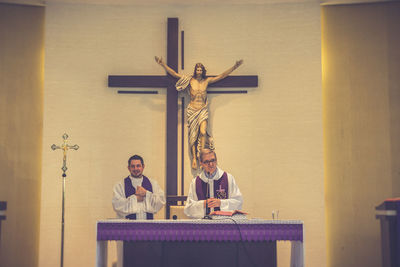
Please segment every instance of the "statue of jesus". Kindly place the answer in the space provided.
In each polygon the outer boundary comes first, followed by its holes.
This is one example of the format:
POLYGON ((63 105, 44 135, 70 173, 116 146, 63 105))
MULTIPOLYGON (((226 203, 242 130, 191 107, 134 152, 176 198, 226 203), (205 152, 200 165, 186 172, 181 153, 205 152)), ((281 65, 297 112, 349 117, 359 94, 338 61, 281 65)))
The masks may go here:
POLYGON ((213 139, 209 134, 207 130, 208 122, 208 110, 207 89, 208 85, 223 79, 226 77, 243 63, 243 60, 236 61, 236 64, 224 72, 214 77, 207 77, 205 68, 202 63, 197 63, 194 68, 194 74, 189 76, 180 74, 176 72, 165 63, 161 58, 156 56, 155 58, 156 62, 162 66, 166 71, 168 73, 174 77, 179 79, 175 86, 179 92, 189 87, 190 98, 190 102, 187 107, 188 133, 189 141, 192 157, 192 168, 197 170, 198 166, 197 162, 199 159, 199 152, 205 148, 214 149, 213 139))

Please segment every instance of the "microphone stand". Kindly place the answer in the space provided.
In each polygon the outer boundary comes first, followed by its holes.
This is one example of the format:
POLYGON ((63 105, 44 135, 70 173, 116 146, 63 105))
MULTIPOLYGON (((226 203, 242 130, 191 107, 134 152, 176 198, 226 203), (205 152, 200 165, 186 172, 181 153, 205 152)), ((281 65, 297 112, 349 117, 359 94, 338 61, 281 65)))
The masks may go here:
POLYGON ((207 212, 209 208, 208 207, 208 200, 210 197, 210 191, 209 187, 210 189, 209 180, 211 180, 207 178, 207 189, 206 200, 205 215, 203 218, 203 219, 207 219, 211 220, 212 218, 207 212))

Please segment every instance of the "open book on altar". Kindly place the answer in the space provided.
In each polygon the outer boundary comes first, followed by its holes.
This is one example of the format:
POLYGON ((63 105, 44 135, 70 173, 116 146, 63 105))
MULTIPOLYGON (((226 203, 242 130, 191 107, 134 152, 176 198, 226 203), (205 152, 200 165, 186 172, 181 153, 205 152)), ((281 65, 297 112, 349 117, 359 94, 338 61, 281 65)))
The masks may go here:
POLYGON ((240 215, 247 215, 248 213, 238 210, 233 210, 235 211, 214 211, 210 213, 211 216, 215 215, 220 216, 232 216, 237 214, 240 215))

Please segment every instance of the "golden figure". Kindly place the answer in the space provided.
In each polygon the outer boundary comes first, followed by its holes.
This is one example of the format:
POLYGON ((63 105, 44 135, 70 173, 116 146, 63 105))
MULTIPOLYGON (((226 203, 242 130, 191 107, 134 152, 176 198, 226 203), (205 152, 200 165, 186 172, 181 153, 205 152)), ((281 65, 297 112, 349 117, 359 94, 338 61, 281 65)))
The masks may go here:
POLYGON ((205 68, 202 63, 197 63, 194 68, 194 72, 192 76, 188 76, 177 73, 164 62, 161 58, 156 56, 155 59, 157 63, 163 67, 166 71, 168 73, 179 80, 176 85, 177 90, 180 91, 189 87, 190 99, 187 109, 187 113, 189 133, 189 144, 192 156, 192 169, 198 169, 199 150, 200 151, 205 148, 214 149, 212 138, 207 132, 208 120, 208 110, 207 89, 208 85, 223 79, 226 77, 243 63, 243 60, 239 60, 230 68, 224 72, 214 77, 207 77, 205 68))

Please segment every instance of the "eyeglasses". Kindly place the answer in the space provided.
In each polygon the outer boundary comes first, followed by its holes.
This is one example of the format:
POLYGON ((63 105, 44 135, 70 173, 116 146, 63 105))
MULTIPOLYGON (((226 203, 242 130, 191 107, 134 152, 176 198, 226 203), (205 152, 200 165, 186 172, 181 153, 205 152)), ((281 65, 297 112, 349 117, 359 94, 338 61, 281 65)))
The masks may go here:
POLYGON ((208 160, 203 161, 202 163, 207 165, 211 163, 215 163, 216 161, 215 157, 214 159, 208 160))

